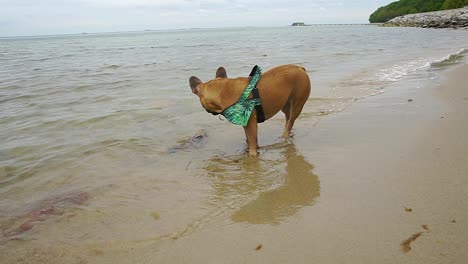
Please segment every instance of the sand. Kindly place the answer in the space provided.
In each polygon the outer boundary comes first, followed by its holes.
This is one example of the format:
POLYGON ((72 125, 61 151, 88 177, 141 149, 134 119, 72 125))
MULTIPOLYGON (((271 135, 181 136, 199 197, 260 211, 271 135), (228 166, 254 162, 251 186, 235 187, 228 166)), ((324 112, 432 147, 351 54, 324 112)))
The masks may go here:
MULTIPOLYGON (((221 211, 209 220, 201 220, 171 236, 129 244, 106 241, 83 245, 77 241, 76 245, 48 247, 39 241, 25 244, 20 241, 11 241, 3 245, 0 263, 396 263, 465 263, 468 258, 468 102, 468 64, 447 71, 441 82, 432 84, 413 82, 411 87, 391 86, 385 93, 359 101, 340 113, 323 118, 317 123, 310 123, 304 119, 297 122, 295 138, 291 144, 285 144, 278 156, 269 157, 269 149, 263 149, 261 159, 270 158, 284 164, 284 181, 275 188, 259 193, 255 199, 233 204, 232 208, 221 211)), ((247 172, 261 168, 259 161, 247 160, 237 168, 247 172)), ((213 184, 220 197, 233 186, 221 180, 213 184)), ((246 179, 241 178, 235 187, 247 192, 246 179)), ((165 217, 154 211, 151 216, 157 221, 165 217)), ((220 161, 207 161, 207 169, 212 164, 220 161)))
MULTIPOLYGON (((231 216, 235 223, 226 222, 208 226, 188 236, 163 246, 156 259, 162 262, 183 263, 433 263, 464 263, 468 257, 468 207, 468 99, 467 78, 468 64, 447 73, 441 85, 420 85, 416 83, 414 87, 390 87, 385 94, 362 100, 339 114, 323 119, 312 129, 307 129, 311 124, 298 122, 296 129, 295 152, 289 154, 288 165, 294 168, 314 167, 310 179, 317 178, 310 184, 315 196, 309 197, 299 189, 295 199, 286 202, 281 195, 265 198, 270 194, 264 193, 231 216), (285 212, 288 203, 296 212, 285 212), (239 221, 238 217, 243 214, 244 218, 239 221)), ((293 170, 287 174, 292 178, 296 176, 293 170)))
MULTIPOLYGON (((265 198, 269 193, 264 193, 231 216, 235 223, 226 223, 210 226, 170 244, 164 245, 157 257, 161 262, 184 263, 433 263, 464 263, 468 257, 468 209, 466 203, 468 199, 468 101, 467 76, 468 64, 449 72, 439 86, 390 87, 386 93, 360 101, 337 115, 323 119, 312 129, 307 128, 312 124, 297 122, 295 144, 297 151, 289 154, 288 165, 294 168, 314 168, 308 179, 316 178, 314 183, 309 183, 314 197, 299 194, 288 203, 296 212, 289 214, 284 211, 287 204, 281 196, 265 198), (245 219, 236 221, 243 214, 245 219)), ((292 178, 298 175, 292 170, 288 175, 292 178)))

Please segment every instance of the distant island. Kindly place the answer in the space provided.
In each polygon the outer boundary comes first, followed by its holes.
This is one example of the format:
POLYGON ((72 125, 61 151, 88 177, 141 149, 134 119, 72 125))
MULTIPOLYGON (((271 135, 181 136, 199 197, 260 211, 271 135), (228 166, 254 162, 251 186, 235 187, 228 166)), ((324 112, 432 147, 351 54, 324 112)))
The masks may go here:
POLYGON ((295 22, 290 25, 292 26, 309 26, 311 25, 306 24, 303 22, 295 22))
POLYGON ((420 13, 427 12, 443 10, 459 8, 466 6, 468 6, 468 0, 402 0, 393 2, 385 6, 378 8, 375 12, 370 15, 369 21, 372 23, 384 23, 396 17, 408 14, 420 13))

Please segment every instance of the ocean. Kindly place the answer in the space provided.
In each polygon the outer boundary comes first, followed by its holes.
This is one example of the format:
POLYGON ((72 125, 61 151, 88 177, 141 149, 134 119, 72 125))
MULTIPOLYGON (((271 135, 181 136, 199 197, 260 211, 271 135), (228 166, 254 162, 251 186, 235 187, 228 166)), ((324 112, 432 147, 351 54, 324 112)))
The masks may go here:
MULTIPOLYGON (((6 38, 0 38, 0 231, 0 245, 19 239, 25 241, 38 240, 51 246, 92 244, 110 240, 116 248, 130 248, 140 243, 165 241, 189 234, 211 223, 215 218, 230 214, 261 193, 281 185, 287 166, 283 159, 291 150, 279 138, 284 122, 281 114, 259 126, 260 161, 254 164, 245 155, 246 147, 243 130, 205 112, 189 86, 188 79, 193 75, 204 81, 212 80, 218 66, 226 67, 228 77, 247 76, 254 65, 258 65, 265 70, 284 64, 296 64, 306 68, 312 83, 311 95, 298 122, 310 124, 307 131, 297 131, 296 136, 304 137, 313 132, 316 123, 367 97, 383 93, 392 85, 419 78, 425 81, 435 79, 445 69, 466 61, 468 50, 468 32, 461 30, 394 28, 360 25, 302 27, 202 29, 6 38)), ((272 219, 255 219, 256 223, 276 224, 295 212, 288 211, 272 219)), ((316 184, 308 164, 295 169, 306 171, 310 186, 316 184)), ((238 214, 233 214, 232 221, 250 222, 238 214)))

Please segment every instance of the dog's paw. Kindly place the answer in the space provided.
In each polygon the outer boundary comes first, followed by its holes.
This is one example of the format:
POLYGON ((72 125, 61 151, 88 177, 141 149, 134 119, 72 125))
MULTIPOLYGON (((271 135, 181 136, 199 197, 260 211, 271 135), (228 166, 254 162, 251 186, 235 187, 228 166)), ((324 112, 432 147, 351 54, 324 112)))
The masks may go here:
POLYGON ((258 157, 258 153, 257 150, 249 150, 249 157, 258 157))

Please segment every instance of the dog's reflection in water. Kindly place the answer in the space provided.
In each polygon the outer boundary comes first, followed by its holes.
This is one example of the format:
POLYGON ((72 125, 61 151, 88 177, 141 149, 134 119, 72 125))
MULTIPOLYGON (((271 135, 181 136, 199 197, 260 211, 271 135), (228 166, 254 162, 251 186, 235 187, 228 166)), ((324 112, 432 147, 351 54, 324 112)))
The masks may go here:
POLYGON ((289 143, 269 146, 261 158, 248 158, 240 157, 216 158, 212 159, 206 168, 213 181, 212 185, 214 189, 213 203, 220 203, 236 210, 231 217, 233 221, 255 224, 278 224, 297 213, 302 207, 312 205, 320 193, 319 177, 312 173, 313 166, 305 160, 303 156, 299 155, 294 145, 289 143))

